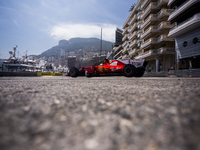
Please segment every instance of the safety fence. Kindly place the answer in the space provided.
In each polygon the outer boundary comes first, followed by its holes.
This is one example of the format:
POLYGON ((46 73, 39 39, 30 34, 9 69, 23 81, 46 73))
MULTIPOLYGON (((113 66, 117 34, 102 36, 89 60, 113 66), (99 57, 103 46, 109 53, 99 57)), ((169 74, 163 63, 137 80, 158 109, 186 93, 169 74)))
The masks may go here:
POLYGON ((175 76, 180 77, 200 77, 200 69, 189 69, 187 70, 177 70, 166 72, 168 71, 156 72, 145 72, 144 76, 147 77, 168 77, 173 76, 177 77, 175 76))

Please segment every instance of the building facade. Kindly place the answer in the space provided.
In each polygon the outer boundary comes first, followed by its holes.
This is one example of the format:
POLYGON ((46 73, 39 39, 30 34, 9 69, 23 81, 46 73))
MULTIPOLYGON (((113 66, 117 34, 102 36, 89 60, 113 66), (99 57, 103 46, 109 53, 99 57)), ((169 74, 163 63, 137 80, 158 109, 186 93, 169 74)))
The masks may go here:
POLYGON ((200 68, 200 0, 169 0, 168 6, 169 6, 174 9, 175 9, 170 15, 168 19, 172 24, 175 23, 176 25, 175 27, 171 29, 168 36, 171 38, 175 38, 175 45, 177 64, 177 69, 187 69, 200 68))
POLYGON ((121 52, 122 56, 121 57, 122 59, 127 58, 132 58, 137 59, 142 58, 149 62, 146 69, 147 72, 153 72, 166 71, 175 66, 175 61, 174 38, 168 37, 169 30, 176 24, 171 24, 168 20, 169 15, 174 10, 169 8, 168 3, 169 0, 138 0, 138 1, 134 8, 128 17, 126 21, 123 26, 123 44, 121 45, 122 49, 119 53, 121 52))
POLYGON ((122 43, 123 34, 122 36, 123 31, 121 29, 117 28, 115 32, 115 37, 116 37, 115 41, 115 45, 113 47, 113 51, 114 59, 121 59, 122 57, 122 47, 123 41, 122 43))

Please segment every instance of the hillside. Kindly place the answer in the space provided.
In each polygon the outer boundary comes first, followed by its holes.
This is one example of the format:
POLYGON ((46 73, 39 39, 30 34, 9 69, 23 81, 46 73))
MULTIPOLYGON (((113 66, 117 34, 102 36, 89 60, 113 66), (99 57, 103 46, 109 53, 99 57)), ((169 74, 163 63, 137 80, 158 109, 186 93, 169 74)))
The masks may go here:
MULTIPOLYGON (((94 52, 99 52, 100 50, 100 43, 101 43, 100 39, 96 38, 73 38, 68 41, 69 40, 60 40, 58 45, 51 48, 45 51, 36 57, 39 58, 46 56, 50 56, 54 55, 59 52, 60 52, 61 49, 67 52, 73 51, 81 49, 87 49, 94 52)), ((105 51, 111 51, 113 43, 112 42, 104 41, 103 39, 102 44, 102 50, 105 51)))

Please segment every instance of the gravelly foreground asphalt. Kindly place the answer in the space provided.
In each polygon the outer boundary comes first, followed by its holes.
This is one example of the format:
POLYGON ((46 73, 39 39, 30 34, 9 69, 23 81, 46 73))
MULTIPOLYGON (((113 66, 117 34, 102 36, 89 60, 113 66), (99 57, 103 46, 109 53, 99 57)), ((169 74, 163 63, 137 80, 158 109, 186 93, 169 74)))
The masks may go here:
POLYGON ((0 149, 3 150, 90 150, 186 150, 196 150, 200 148, 200 78, 136 78, 114 77, 84 78, 86 77, 75 78, 65 77, 0 77, 0 149))

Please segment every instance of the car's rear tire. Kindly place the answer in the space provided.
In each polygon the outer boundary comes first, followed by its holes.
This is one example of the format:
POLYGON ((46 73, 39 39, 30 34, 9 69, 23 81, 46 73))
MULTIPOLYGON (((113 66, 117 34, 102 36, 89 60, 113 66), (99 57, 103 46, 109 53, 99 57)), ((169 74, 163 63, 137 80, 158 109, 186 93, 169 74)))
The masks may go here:
POLYGON ((71 77, 77 77, 79 75, 79 71, 78 68, 74 67, 71 68, 69 73, 71 77))
POLYGON ((133 77, 135 73, 135 67, 134 66, 130 64, 126 64, 123 68, 122 71, 123 75, 127 77, 133 77))

